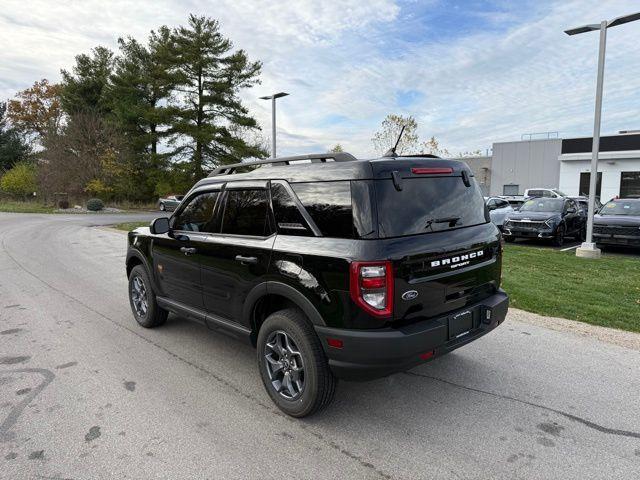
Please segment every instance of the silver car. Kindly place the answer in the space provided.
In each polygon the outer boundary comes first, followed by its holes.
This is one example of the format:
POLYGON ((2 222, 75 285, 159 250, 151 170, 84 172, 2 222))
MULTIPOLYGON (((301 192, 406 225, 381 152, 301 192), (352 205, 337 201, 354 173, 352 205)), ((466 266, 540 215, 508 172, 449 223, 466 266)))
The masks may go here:
POLYGON ((485 197, 485 202, 489 211, 491 220, 502 232, 504 221, 507 216, 515 211, 512 207, 507 200, 497 197, 485 197))

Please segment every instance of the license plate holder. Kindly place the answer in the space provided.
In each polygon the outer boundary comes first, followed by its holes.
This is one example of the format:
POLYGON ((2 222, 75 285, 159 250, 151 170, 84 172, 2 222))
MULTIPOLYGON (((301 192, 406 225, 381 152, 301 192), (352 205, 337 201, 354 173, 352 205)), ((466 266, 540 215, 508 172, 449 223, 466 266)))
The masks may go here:
POLYGON ((473 329, 473 314, 472 310, 467 310, 454 314, 449 317, 449 339, 451 340, 461 336, 467 332, 473 329))

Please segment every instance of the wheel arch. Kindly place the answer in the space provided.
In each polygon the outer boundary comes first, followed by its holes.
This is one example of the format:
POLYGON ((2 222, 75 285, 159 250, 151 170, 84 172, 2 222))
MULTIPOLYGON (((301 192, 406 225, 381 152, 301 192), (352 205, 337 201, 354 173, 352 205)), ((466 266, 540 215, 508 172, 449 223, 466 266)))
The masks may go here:
POLYGON ((300 292, 291 286, 280 282, 269 281, 258 285, 252 289, 246 298, 243 309, 243 317, 245 321, 250 327, 252 332, 251 337, 252 343, 255 345, 260 327, 263 321, 271 314, 279 310, 292 307, 297 308, 303 312, 311 324, 324 326, 326 325, 321 315, 311 301, 300 292))

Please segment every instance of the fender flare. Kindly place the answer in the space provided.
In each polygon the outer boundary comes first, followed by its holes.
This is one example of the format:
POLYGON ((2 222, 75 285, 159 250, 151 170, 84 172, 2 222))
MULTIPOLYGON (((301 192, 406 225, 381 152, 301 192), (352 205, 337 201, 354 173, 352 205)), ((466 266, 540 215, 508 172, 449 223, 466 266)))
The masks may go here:
POLYGON ((317 309, 309 299, 292 286, 276 281, 267 281, 257 285, 250 291, 245 300, 243 307, 243 318, 248 325, 251 325, 253 311, 257 302, 266 295, 271 294, 279 295, 288 299, 304 312, 313 325, 326 326, 325 322, 317 309))
POLYGON ((156 281, 155 274, 154 270, 151 268, 147 259, 142 253, 135 249, 131 249, 127 252, 125 265, 127 266, 127 270, 130 262, 134 258, 140 261, 147 271, 149 275, 155 293, 159 295, 158 285, 156 281))

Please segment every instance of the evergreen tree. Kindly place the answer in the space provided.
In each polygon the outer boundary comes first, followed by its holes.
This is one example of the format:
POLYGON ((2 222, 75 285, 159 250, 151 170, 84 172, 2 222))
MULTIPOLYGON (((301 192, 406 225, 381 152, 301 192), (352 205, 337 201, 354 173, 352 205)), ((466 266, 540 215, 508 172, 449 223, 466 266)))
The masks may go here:
POLYGON ((91 50, 91 55, 82 54, 75 57, 76 63, 71 73, 66 70, 61 70, 62 80, 61 100, 63 109, 70 115, 80 113, 95 113, 102 115, 109 113, 108 101, 105 94, 109 83, 109 79, 113 69, 114 55, 112 51, 107 48, 99 46, 91 50))
POLYGON ((12 127, 8 124, 6 116, 7 104, 3 102, 0 105, 0 175, 5 171, 10 169, 25 158, 30 153, 30 148, 16 129, 12 127))
POLYGON ((261 62, 251 62, 243 50, 232 51, 233 47, 231 41, 223 37, 219 30, 219 22, 210 18, 190 15, 188 25, 174 29, 172 54, 177 84, 177 95, 174 104, 179 110, 171 125, 172 141, 176 153, 189 157, 194 178, 201 178, 206 170, 220 164, 236 162, 246 157, 262 157, 267 154, 258 146, 246 141, 247 136, 238 133, 259 128, 256 121, 242 104, 238 95, 241 89, 257 85, 261 62))

